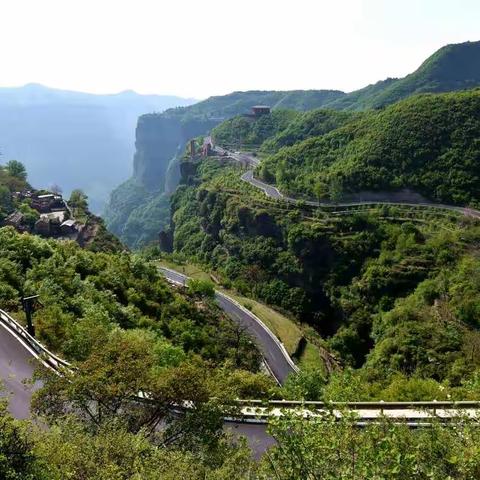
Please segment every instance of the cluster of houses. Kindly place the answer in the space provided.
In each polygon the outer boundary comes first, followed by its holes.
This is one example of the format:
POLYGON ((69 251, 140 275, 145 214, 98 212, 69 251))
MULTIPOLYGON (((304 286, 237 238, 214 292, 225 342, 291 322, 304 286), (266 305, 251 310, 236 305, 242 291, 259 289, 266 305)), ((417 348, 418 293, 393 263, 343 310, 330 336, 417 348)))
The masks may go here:
POLYGON ((42 194, 26 190, 28 191, 16 192, 12 195, 18 204, 26 200, 30 207, 38 212, 39 217, 34 224, 28 221, 27 215, 18 210, 15 211, 6 217, 3 222, 3 226, 12 226, 21 232, 28 232, 37 234, 46 237, 61 237, 75 240, 78 236, 83 226, 74 219, 72 213, 63 197, 59 194, 52 193, 42 194))

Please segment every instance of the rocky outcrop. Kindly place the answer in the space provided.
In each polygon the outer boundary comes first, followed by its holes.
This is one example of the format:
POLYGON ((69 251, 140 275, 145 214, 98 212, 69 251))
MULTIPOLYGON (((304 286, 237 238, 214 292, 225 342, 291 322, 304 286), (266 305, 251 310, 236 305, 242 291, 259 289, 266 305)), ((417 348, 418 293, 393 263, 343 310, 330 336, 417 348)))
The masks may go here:
POLYGON ((180 116, 148 114, 140 117, 136 130, 136 152, 134 158, 134 180, 148 190, 158 192, 167 192, 175 188, 179 178, 179 160, 185 149, 186 144, 191 138, 205 134, 219 122, 217 120, 201 119, 184 119, 180 116), (169 176, 176 176, 173 180, 169 176))
POLYGON ((131 246, 136 248, 142 236, 142 242, 154 240, 161 228, 152 236, 146 231, 152 232, 152 222, 159 226, 163 223, 168 222, 168 218, 146 220, 148 210, 152 210, 151 205, 165 202, 157 197, 172 194, 180 181, 180 163, 187 144, 190 139, 206 134, 221 122, 236 115, 248 112, 253 105, 266 104, 276 108, 289 108, 302 111, 320 107, 326 103, 345 94, 334 91, 303 91, 283 92, 254 91, 250 92, 236 92, 222 97, 212 97, 193 106, 168 110, 164 113, 143 115, 139 118, 136 130, 136 151, 134 157, 134 170, 132 178, 122 184, 113 191, 104 213, 108 228, 131 246), (139 235, 132 235, 135 230, 139 235))

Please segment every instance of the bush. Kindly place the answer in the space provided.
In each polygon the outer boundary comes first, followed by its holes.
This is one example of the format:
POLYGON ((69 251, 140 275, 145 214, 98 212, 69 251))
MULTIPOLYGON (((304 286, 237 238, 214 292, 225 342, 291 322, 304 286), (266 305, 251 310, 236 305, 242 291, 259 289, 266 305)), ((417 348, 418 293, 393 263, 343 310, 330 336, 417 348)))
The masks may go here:
POLYGON ((190 279, 188 282, 188 290, 193 294, 198 296, 203 297, 213 298, 215 294, 215 288, 213 282, 205 280, 195 279, 190 279))

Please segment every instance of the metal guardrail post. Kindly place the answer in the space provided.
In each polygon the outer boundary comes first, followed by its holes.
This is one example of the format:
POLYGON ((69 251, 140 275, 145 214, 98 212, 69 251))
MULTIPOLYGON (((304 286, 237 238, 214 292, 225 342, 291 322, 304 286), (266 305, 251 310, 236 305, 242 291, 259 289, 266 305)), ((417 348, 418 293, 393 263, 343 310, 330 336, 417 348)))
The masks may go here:
POLYGON ((32 316, 35 310, 36 305, 39 304, 38 297, 39 299, 39 295, 34 295, 22 298, 22 307, 25 313, 27 322, 27 330, 29 334, 33 337, 35 337, 35 328, 32 321, 32 316))
POLYGON ((17 340, 25 345, 39 361, 49 368, 50 368, 58 372, 62 368, 70 369, 71 365, 64 360, 56 356, 37 340, 22 326, 8 314, 2 310, 0 310, 0 321, 4 326, 17 340))

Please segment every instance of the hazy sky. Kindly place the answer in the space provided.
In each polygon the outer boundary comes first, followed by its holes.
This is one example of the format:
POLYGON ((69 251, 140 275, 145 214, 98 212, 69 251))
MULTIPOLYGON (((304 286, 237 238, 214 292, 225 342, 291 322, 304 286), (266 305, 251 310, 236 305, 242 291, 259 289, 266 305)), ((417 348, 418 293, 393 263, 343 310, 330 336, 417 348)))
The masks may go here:
POLYGON ((402 76, 412 71, 429 55, 444 44, 480 39, 480 0, 117 0, 0 0, 1 86, 13 86, 36 82, 54 87, 101 93, 132 89, 142 93, 174 94, 198 98, 227 93, 236 90, 261 89, 339 89, 350 91, 389 76, 402 76))

